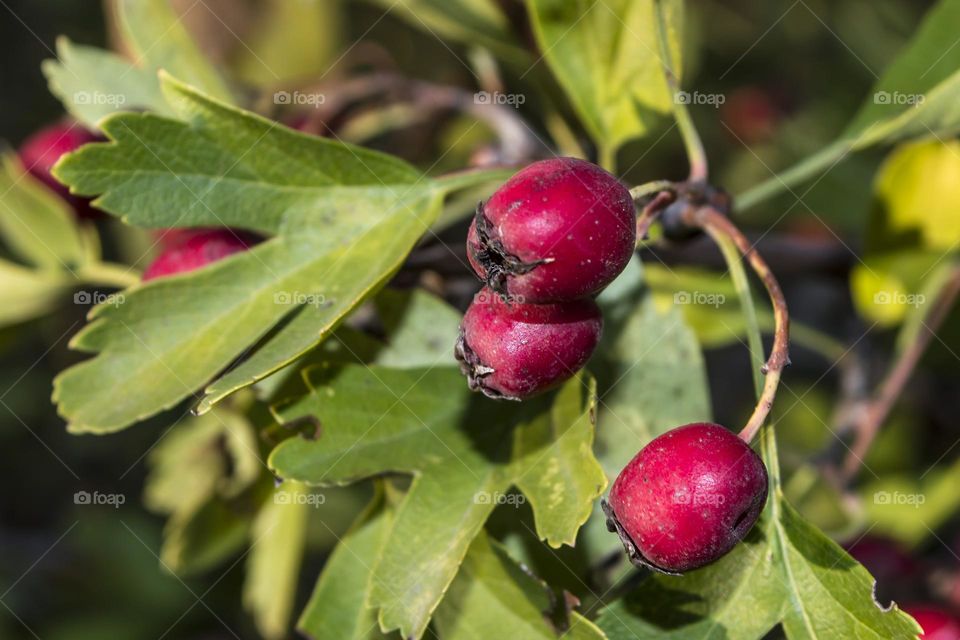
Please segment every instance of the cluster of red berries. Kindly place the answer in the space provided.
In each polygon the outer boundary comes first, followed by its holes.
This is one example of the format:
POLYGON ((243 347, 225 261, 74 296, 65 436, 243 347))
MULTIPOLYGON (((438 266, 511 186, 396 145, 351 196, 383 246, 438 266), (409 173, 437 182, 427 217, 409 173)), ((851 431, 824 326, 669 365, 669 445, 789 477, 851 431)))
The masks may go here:
POLYGON ((521 400, 558 386, 584 366, 598 344, 602 329, 602 314, 592 298, 622 272, 632 256, 636 242, 635 209, 630 193, 615 177, 591 163, 568 157, 535 162, 513 176, 479 207, 467 237, 467 256, 474 270, 487 286, 474 298, 463 319, 455 352, 471 388, 492 397, 521 400))
MULTIPOLYGON (((592 298, 622 272, 630 259, 636 243, 635 208, 629 191, 610 174, 585 161, 562 158, 534 163, 512 177, 479 207, 467 236, 467 254, 474 271, 487 285, 474 299, 463 318, 456 354, 472 388, 495 398, 523 399, 554 387, 575 374, 586 363, 599 341, 602 325, 601 312, 592 298)), ((762 461, 747 443, 720 425, 701 423, 679 427, 653 440, 627 465, 616 480, 605 505, 610 529, 617 532, 634 563, 668 573, 679 573, 709 564, 731 550, 755 524, 767 498, 767 473, 762 461)))

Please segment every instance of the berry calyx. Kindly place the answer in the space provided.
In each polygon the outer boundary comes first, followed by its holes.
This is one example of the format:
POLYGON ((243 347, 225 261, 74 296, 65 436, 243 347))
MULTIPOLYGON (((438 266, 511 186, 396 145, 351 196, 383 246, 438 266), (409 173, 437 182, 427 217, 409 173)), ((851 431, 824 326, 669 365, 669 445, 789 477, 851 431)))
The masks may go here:
POLYGON ((619 534, 633 563, 665 573, 678 574, 707 565, 729 552, 753 527, 765 504, 768 484, 766 468, 758 455, 739 437, 720 425, 709 423, 695 423, 676 428, 652 440, 623 469, 614 483, 604 508, 608 518, 608 528, 619 534))
POLYGON ((476 274, 498 293, 522 298, 528 303, 548 303, 574 300, 598 293, 620 274, 631 258, 636 244, 635 207, 629 192, 615 177, 593 164, 572 158, 557 158, 533 163, 510 178, 478 209, 467 238, 468 257, 476 274))
POLYGON ((914 605, 903 608, 906 612, 912 616, 924 631, 919 637, 923 640, 957 640, 960 636, 960 621, 948 613, 937 607, 928 605, 914 605))
POLYGON ((601 312, 593 300, 586 299, 563 303, 536 305, 507 298, 485 287, 474 299, 463 318, 455 351, 471 389, 481 391, 490 398, 521 400, 555 387, 572 376, 584 366, 598 343, 602 330, 601 312))
POLYGON ((90 199, 84 198, 70 194, 68 188, 53 177, 51 170, 63 155, 74 151, 86 144, 101 141, 100 137, 76 123, 67 121, 52 124, 37 131, 23 142, 18 153, 21 162, 27 171, 69 203, 80 217, 96 217, 100 214, 90 207, 90 199))
POLYGON ((166 247, 162 252, 147 268, 142 278, 144 282, 158 278, 193 271, 231 255, 248 249, 252 243, 248 237, 228 229, 217 229, 197 232, 183 237, 180 242, 166 247))

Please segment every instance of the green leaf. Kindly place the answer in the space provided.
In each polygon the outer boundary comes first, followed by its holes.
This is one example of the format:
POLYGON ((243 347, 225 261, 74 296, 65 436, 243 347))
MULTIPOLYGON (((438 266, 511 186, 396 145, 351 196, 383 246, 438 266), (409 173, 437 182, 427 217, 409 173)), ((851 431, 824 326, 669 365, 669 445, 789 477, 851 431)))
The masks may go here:
POLYGON ((482 532, 472 543, 460 570, 436 612, 434 620, 439 636, 445 640, 466 640, 484 638, 556 639, 558 635, 546 622, 545 615, 551 604, 545 585, 527 573, 511 559, 504 548, 482 532))
POLYGON ((387 540, 395 515, 395 508, 390 497, 392 492, 379 489, 374 499, 347 534, 343 536, 327 561, 314 590, 297 624, 297 629, 314 640, 372 640, 385 637, 380 631, 375 610, 367 606, 373 587, 375 560, 387 540))
MULTIPOLYGON (((680 61, 683 4, 681 0, 619 0, 600 2, 585 0, 526 0, 539 47, 554 74, 568 95, 590 134, 600 146, 614 150, 626 141, 647 134, 654 116, 672 111, 673 98, 666 83, 658 44, 656 5, 661 2, 666 19, 673 60, 680 61)), ((677 77, 681 76, 680 62, 671 70, 677 77)))
MULTIPOLYGON (((778 541, 775 545, 788 593, 782 624, 789 638, 843 637, 848 638, 913 639, 921 628, 894 604, 888 611, 875 601, 873 591, 874 580, 870 574, 838 545, 806 521, 786 502, 782 502, 778 517, 770 518, 778 541)), ((776 496, 774 500, 782 500, 782 496, 776 496)))
POLYGON ((273 402, 305 393, 300 371, 311 366, 330 363, 377 364, 398 368, 430 367, 439 364, 453 365, 452 349, 459 332, 460 314, 441 299, 420 289, 401 291, 383 289, 374 300, 378 316, 387 334, 385 343, 347 326, 342 326, 318 347, 282 370, 259 382, 255 387, 263 400, 273 402))
POLYGON ((210 382, 198 411, 204 412, 227 395, 276 371, 319 343, 344 317, 387 280, 438 213, 443 191, 398 159, 292 131, 254 115, 223 105, 165 76, 164 86, 170 101, 185 123, 146 114, 111 116, 103 126, 112 143, 87 146, 58 164, 57 173, 80 194, 104 193, 97 201, 103 208, 135 223, 158 227, 224 225, 249 228, 277 236, 247 251, 185 276, 162 279, 129 291, 122 306, 94 309, 91 324, 75 337, 73 346, 99 355, 64 372, 55 382, 55 398, 72 431, 101 433, 118 430, 179 402, 210 382), (218 379, 216 375, 241 356, 245 358, 218 379))
POLYGON ((164 115, 172 115, 172 111, 163 98, 156 70, 149 67, 135 67, 117 54, 97 48, 74 44, 68 38, 62 37, 57 40, 57 59, 44 61, 42 67, 52 93, 60 100, 71 115, 88 128, 96 130, 103 118, 116 112, 145 110, 164 115))
POLYGON ((253 427, 243 414, 224 408, 220 408, 205 415, 184 420, 171 427, 147 457, 148 474, 144 490, 144 504, 151 510, 163 513, 193 512, 216 494, 229 498, 235 496, 252 485, 264 468, 253 427))
POLYGON ((611 640, 690 640, 695 639, 754 640, 762 637, 778 623, 786 591, 778 575, 770 570, 771 550, 762 528, 757 526, 742 543, 712 566, 688 573, 681 577, 651 575, 627 596, 604 609, 597 622, 611 640))
POLYGON ((515 480, 515 485, 525 494, 537 516, 535 525, 538 536, 551 546, 574 545, 578 529, 589 517, 594 502, 608 484, 603 469, 593 455, 594 426, 597 411, 596 398, 596 383, 591 377, 576 378, 562 387, 556 395, 547 415, 532 421, 524 428, 514 431, 514 465, 523 472, 515 480))
POLYGON ((384 367, 411 368, 454 364, 453 348, 459 334, 460 313, 438 297, 419 289, 410 292, 382 291, 376 298, 377 311, 388 335, 388 345, 376 355, 376 362, 384 367))
POLYGON ((15 256, 38 268, 67 271, 78 266, 86 260, 88 254, 84 239, 73 213, 67 203, 28 173, 13 153, 5 153, 0 160, 0 233, 4 243, 15 256))
POLYGON ((930 10, 911 41, 876 83, 858 112, 837 140, 819 152, 735 198, 739 209, 746 209, 795 185, 806 181, 824 172, 850 153, 879 144, 888 144, 911 138, 934 136, 948 138, 960 128, 960 110, 957 106, 960 95, 960 48, 954 46, 956 35, 954 26, 960 21, 960 0, 942 0, 930 10))
POLYGON ((243 591, 244 607, 252 613, 260 634, 269 640, 286 638, 296 593, 300 567, 304 552, 308 515, 312 505, 308 488, 288 480, 274 490, 273 496, 258 513, 252 527, 251 542, 243 591))
POLYGON ((580 375, 551 397, 510 407, 470 393, 455 368, 398 369, 358 366, 311 369, 305 374, 310 393, 277 410, 283 423, 310 419, 321 425, 319 439, 290 438, 275 449, 268 462, 278 475, 311 484, 338 485, 389 472, 412 474, 415 478, 399 508, 388 540, 377 560, 370 603, 379 609, 382 629, 399 629, 404 636, 420 637, 445 590, 453 579, 472 541, 496 504, 517 504, 521 497, 506 494, 512 485, 529 487, 538 532, 551 544, 570 543, 605 484, 590 450, 592 431, 583 420, 593 403, 590 383, 580 375), (578 464, 570 464, 572 452, 579 452, 578 464))
POLYGON ((175 12, 169 0, 116 0, 118 19, 125 41, 136 60, 137 66, 153 70, 164 70, 217 99, 229 103, 234 101, 231 92, 210 61, 205 58, 175 12))

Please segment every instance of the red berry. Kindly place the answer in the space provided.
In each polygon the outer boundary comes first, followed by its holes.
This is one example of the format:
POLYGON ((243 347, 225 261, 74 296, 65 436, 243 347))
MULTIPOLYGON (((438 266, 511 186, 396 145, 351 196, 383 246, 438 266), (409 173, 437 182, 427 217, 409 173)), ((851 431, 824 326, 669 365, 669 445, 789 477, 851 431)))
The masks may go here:
POLYGON ((197 232, 184 238, 180 243, 167 247, 150 265, 145 271, 142 280, 147 281, 157 278, 193 271, 233 254, 248 249, 251 243, 248 238, 241 234, 227 229, 217 229, 197 232))
POLYGON ((95 217, 99 214, 90 207, 90 199, 71 195, 68 188, 53 177, 50 171, 63 155, 76 150, 83 145, 103 140, 95 134, 72 122, 60 122, 48 126, 38 131, 24 141, 19 150, 20 161, 30 173, 71 204, 78 215, 82 217, 95 217))
POLYGON ((732 135, 730 136, 749 144, 765 141, 773 135, 781 118, 780 111, 771 93, 759 87, 746 86, 735 90, 720 107, 720 119, 732 135))
POLYGON ((572 158, 558 158, 533 163, 513 176, 479 207, 467 239, 468 256, 475 273, 493 289, 503 294, 520 297, 529 303, 561 302, 591 295, 603 289, 625 268, 633 253, 636 242, 635 208, 629 192, 616 178, 593 164, 572 158))
POLYGON ((919 637, 924 640, 960 640, 960 621, 951 615, 936 607, 928 605, 915 605, 903 608, 906 612, 912 616, 922 628, 923 632, 919 637))
POLYGON ((587 361, 598 343, 602 329, 602 317, 596 303, 589 299, 553 304, 535 305, 509 299, 485 288, 474 298, 463 319, 455 353, 472 389, 481 391, 489 397, 520 400, 552 388, 573 376, 587 361))
POLYGON ((764 506, 767 494, 767 472, 759 456, 741 439, 720 425, 708 423, 695 423, 676 428, 652 440, 622 469, 609 494, 609 504, 603 506, 608 516, 608 528, 620 534, 629 555, 634 562, 665 573, 681 573, 707 565, 729 552, 752 528, 764 506))

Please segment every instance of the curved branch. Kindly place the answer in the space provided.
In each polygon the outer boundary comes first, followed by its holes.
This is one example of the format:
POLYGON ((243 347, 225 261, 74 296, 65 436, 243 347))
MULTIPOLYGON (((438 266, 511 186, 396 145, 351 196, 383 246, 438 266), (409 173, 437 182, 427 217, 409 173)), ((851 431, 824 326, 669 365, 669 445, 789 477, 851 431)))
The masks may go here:
POLYGON ((915 338, 903 351, 878 388, 874 396, 858 414, 858 419, 854 426, 857 435, 844 461, 842 469, 843 479, 848 482, 853 479, 860 467, 881 426, 885 421, 935 334, 947 317, 960 291, 960 266, 955 266, 941 288, 937 298, 930 309, 923 324, 926 330, 918 332, 915 338))
POLYGON ((719 243, 729 241, 733 243, 763 283, 772 303, 774 318, 774 340, 770 355, 761 370, 765 377, 762 392, 753 413, 739 434, 742 439, 750 443, 768 416, 774 400, 783 369, 790 364, 789 355, 789 316, 785 299, 779 284, 767 264, 740 230, 724 215, 709 205, 696 208, 688 208, 683 215, 684 221, 689 225, 701 228, 719 243))

